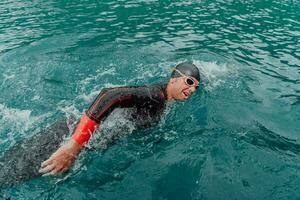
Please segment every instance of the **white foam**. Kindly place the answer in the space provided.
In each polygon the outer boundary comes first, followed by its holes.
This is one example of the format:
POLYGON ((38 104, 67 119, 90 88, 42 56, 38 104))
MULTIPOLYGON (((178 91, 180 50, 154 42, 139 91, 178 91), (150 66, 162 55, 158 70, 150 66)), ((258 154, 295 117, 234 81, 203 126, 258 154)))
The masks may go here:
MULTIPOLYGON (((79 82, 79 90, 83 92, 83 94, 79 95, 78 98, 83 100, 87 103, 91 103, 92 100, 99 94, 101 90, 100 91, 98 87, 95 87, 90 93, 86 94, 85 91, 87 91, 86 88, 89 85, 95 85, 95 83, 94 82, 100 79, 104 76, 111 75, 113 76, 116 75, 116 71, 113 65, 111 64, 110 66, 111 68, 107 70, 99 69, 96 71, 97 73, 88 77, 84 79, 79 82)), ((117 85, 107 84, 100 89, 110 87, 114 87, 117 85)))
POLYGON ((30 100, 34 101, 38 101, 42 98, 38 95, 36 95, 30 100))
POLYGON ((65 105, 64 106, 65 102, 61 102, 59 106, 58 104, 58 110, 59 110, 65 114, 67 121, 67 125, 69 129, 69 134, 64 139, 64 141, 66 141, 70 138, 71 134, 74 130, 76 127, 77 122, 81 119, 80 118, 83 114, 78 110, 74 104, 70 105, 65 105))
POLYGON ((88 94, 85 93, 78 95, 78 98, 83 100, 87 103, 91 103, 102 90, 102 89, 107 88, 111 88, 124 86, 125 85, 116 84, 118 85, 114 84, 106 83, 108 84, 104 84, 103 87, 102 86, 99 91, 99 88, 95 88, 88 94))
POLYGON ((3 74, 3 80, 2 84, 5 84, 7 80, 14 79, 15 77, 15 75, 13 74, 11 75, 3 74))
POLYGON ((196 60, 192 61, 199 69, 205 84, 205 89, 209 91, 213 90, 224 84, 226 80, 229 76, 236 75, 237 73, 237 67, 232 64, 224 63, 220 64, 214 61, 215 62, 208 62, 196 60))
MULTIPOLYGON (((58 105, 58 110, 62 111, 65 115, 66 115, 67 119, 77 119, 83 114, 74 106, 76 105, 58 105)), ((61 104, 63 104, 62 102, 61 104)))
POLYGON ((105 75, 115 75, 116 73, 116 71, 113 65, 111 63, 110 67, 112 67, 107 70, 98 69, 96 72, 97 72, 97 77, 101 77, 105 75))
POLYGON ((111 75, 116 75, 116 71, 113 65, 110 65, 111 68, 107 69, 108 70, 98 69, 96 72, 96 74, 89 76, 86 78, 80 81, 80 85, 81 85, 85 86, 90 84, 93 81, 97 80, 102 77, 104 76, 111 75))
POLYGON ((84 94, 79 95, 78 98, 84 100, 84 102, 89 103, 91 103, 100 92, 99 90, 95 90, 93 91, 88 94, 82 93, 84 94))
POLYGON ((91 139, 88 145, 98 148, 104 149, 111 143, 125 136, 125 135, 129 135, 135 130, 135 126, 133 121, 130 118, 130 109, 121 109, 117 108, 111 113, 101 125, 101 129, 99 129, 93 134, 91 139))
POLYGON ((6 105, 0 104, 0 133, 2 133, 4 129, 9 130, 9 131, 5 137, 7 140, 5 141, 14 141, 14 138, 16 134, 20 135, 27 134, 29 134, 25 132, 27 131, 31 128, 33 128, 34 124, 45 118, 49 116, 47 113, 39 116, 32 116, 32 111, 30 110, 24 110, 13 108, 8 108, 6 105))
POLYGON ((31 116, 31 110, 22 110, 11 108, 9 108, 2 104, 0 104, 0 114, 2 117, 0 121, 1 124, 10 125, 14 127, 20 127, 17 129, 28 129, 31 125, 33 121, 36 121, 36 118, 31 116))

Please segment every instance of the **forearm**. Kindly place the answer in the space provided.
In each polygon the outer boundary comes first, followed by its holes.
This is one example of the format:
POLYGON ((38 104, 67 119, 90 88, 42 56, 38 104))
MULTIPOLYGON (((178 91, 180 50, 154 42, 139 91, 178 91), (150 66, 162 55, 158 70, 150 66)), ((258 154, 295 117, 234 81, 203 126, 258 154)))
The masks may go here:
POLYGON ((76 128, 72 137, 72 140, 78 144, 78 145, 83 146, 88 142, 91 136, 94 132, 99 126, 100 125, 91 119, 85 114, 84 114, 76 128))
POLYGON ((69 168, 72 164, 83 147, 88 141, 90 139, 91 135, 95 130, 95 129, 99 127, 99 124, 89 118, 88 116, 84 115, 77 126, 71 139, 50 156, 47 160, 42 163, 39 172, 44 175, 52 175, 61 173, 69 169, 69 168))
POLYGON ((72 154, 69 156, 77 157, 77 156, 80 152, 81 150, 84 146, 80 144, 79 144, 72 138, 62 147, 68 152, 70 153, 68 154, 72 154))

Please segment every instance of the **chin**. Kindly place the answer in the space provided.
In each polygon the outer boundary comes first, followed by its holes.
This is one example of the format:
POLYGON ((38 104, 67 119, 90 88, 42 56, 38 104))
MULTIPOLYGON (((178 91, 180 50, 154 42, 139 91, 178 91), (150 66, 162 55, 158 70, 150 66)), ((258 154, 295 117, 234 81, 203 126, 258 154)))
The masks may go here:
POLYGON ((185 97, 180 97, 176 100, 181 101, 185 101, 190 97, 183 96, 185 97))

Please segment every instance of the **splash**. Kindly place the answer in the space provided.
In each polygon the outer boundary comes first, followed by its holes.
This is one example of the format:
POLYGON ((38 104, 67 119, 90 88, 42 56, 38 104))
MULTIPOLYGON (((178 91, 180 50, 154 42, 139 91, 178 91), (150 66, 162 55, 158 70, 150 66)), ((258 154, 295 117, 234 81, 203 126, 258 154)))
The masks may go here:
POLYGON ((238 72, 237 68, 235 65, 226 63, 219 63, 215 61, 211 62, 200 61, 198 60, 194 60, 193 62, 199 69, 202 76, 203 83, 205 84, 205 90, 210 91, 211 91, 223 85, 228 77, 235 76, 238 72))
POLYGON ((13 108, 9 108, 5 105, 4 104, 0 104, 0 144, 8 147, 16 143, 16 138, 23 137, 29 137, 34 132, 28 131, 36 126, 34 125, 47 117, 49 114, 47 113, 43 115, 39 116, 32 116, 31 110, 22 110, 13 108))
MULTIPOLYGON (((61 105, 58 106, 58 110, 59 110, 63 113, 66 118, 67 122, 67 125, 69 129, 69 133, 72 133, 74 130, 78 121, 79 121, 81 116, 82 116, 82 113, 78 110, 74 104, 70 105, 64 105, 65 102, 61 102, 61 105)), ((67 135, 70 136, 70 135, 71 134, 67 135)), ((64 138, 67 139, 69 138, 64 138)))
POLYGON ((84 102, 89 103, 91 103, 97 96, 102 90, 103 88, 107 88, 120 87, 125 85, 117 84, 118 85, 114 84, 107 83, 105 84, 104 84, 100 86, 98 86, 93 89, 92 90, 89 94, 83 93, 78 96, 78 98, 84 100, 84 102), (100 89, 97 87, 101 87, 100 89))
POLYGON ((27 130, 33 126, 31 125, 37 121, 38 121, 39 117, 35 117, 31 115, 31 110, 22 110, 13 108, 9 108, 6 106, 2 104, 0 104, 0 123, 1 125, 6 127, 10 127, 10 129, 14 129, 14 130, 23 132, 27 130))
POLYGON ((96 133, 92 135, 92 137, 89 143, 89 147, 91 147, 105 149, 111 144, 115 142, 119 139, 125 137, 123 136, 129 135, 135 130, 135 126, 131 118, 131 109, 125 109, 127 108, 119 109, 118 108, 113 111, 101 125, 101 129, 98 129, 96 133))
POLYGON ((78 98, 83 100, 85 103, 89 103, 93 101, 92 100, 96 99, 94 98, 101 92, 98 90, 94 90, 92 91, 88 94, 84 93, 79 95, 78 98))
POLYGON ((117 73, 114 65, 110 64, 109 66, 110 68, 106 70, 104 69, 98 69, 96 74, 88 76, 88 77, 80 81, 78 85, 79 91, 82 91, 78 98, 84 100, 84 102, 89 103, 91 103, 94 99, 100 92, 102 87, 112 87, 116 85, 107 84, 103 86, 104 85, 99 85, 99 80, 103 79, 103 77, 110 76, 116 76, 117 73), (87 87, 91 85, 95 85, 96 87, 93 88, 92 91, 87 94, 86 95, 86 91, 90 91, 91 90, 87 87))
POLYGON ((85 87, 91 84, 93 84, 97 82, 97 80, 99 80, 104 77, 109 75, 111 76, 115 76, 117 73, 114 65, 112 64, 110 64, 108 69, 98 69, 94 75, 91 75, 80 81, 79 86, 83 89, 85 89, 85 87))
MULTIPOLYGON (((99 149, 105 149, 111 144, 117 141, 127 135, 129 135, 135 130, 135 126, 133 121, 131 118, 131 114, 132 110, 129 108, 125 108, 121 109, 117 108, 101 123, 101 127, 92 135, 91 139, 87 145, 88 148, 99 149)), ((67 125, 69 129, 69 133, 67 137, 64 138, 64 141, 68 140, 75 128, 77 123, 80 119, 83 113, 78 110, 74 105, 65 105, 66 102, 61 102, 61 105, 57 106, 59 111, 63 112, 67 119, 67 125)))

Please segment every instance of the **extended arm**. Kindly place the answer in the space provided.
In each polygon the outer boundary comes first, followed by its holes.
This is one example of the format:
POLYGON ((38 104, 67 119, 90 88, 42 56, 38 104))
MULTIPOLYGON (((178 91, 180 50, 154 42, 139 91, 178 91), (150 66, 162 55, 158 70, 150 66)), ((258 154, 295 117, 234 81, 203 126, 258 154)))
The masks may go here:
POLYGON ((90 119, 85 113, 81 119, 75 130, 75 131, 71 139, 65 144, 58 149, 55 153, 51 155, 49 159, 48 159, 42 163, 41 168, 39 172, 45 175, 53 175, 57 174, 62 173, 70 168, 70 167, 85 144, 87 143, 95 129, 99 127, 99 124, 90 119))
POLYGON ((137 89, 133 88, 116 88, 114 89, 104 89, 97 97, 93 103, 83 116, 77 126, 71 139, 50 156, 50 158, 45 161, 41 164, 41 168, 39 172, 45 175, 53 175, 63 173, 64 171, 68 170, 84 146, 89 140, 92 133, 100 126, 100 121, 108 115, 115 107, 120 106, 129 107, 134 105, 135 93, 137 89))

